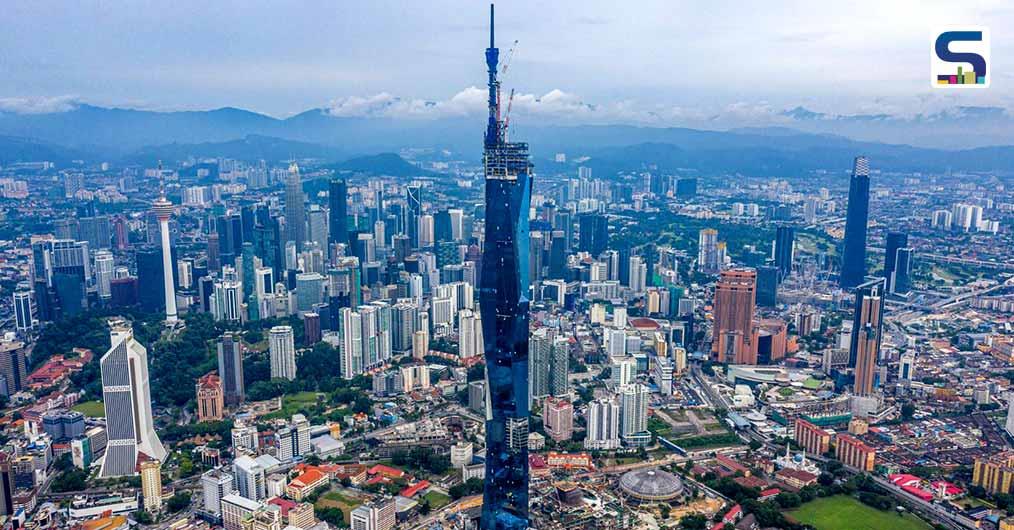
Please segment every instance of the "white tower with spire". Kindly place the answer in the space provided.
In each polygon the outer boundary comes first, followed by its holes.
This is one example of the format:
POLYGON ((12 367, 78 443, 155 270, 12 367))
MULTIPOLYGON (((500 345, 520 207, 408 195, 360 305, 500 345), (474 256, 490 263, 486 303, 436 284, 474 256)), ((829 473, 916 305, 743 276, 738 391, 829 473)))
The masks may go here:
POLYGON ((152 210, 158 221, 160 227, 166 310, 166 324, 171 326, 177 323, 178 319, 176 305, 172 258, 170 245, 169 228, 168 222, 173 212, 173 204, 166 198, 164 182, 162 175, 162 166, 160 161, 159 165, 160 193, 159 198, 152 205, 152 210))

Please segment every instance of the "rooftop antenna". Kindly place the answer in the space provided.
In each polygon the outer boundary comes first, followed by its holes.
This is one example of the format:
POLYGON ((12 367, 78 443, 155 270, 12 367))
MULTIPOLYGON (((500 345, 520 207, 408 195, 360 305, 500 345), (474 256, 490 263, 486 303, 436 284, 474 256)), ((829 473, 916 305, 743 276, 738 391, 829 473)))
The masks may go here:
POLYGON ((165 186, 163 168, 162 161, 158 159, 158 169, 159 181, 160 189, 159 187, 160 198, 165 198, 165 186))

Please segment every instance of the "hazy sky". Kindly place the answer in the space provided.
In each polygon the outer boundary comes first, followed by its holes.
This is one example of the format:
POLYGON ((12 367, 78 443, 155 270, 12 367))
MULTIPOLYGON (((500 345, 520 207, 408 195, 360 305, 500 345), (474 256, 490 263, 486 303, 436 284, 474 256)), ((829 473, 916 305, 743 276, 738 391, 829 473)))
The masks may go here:
MULTIPOLYGON (((799 105, 822 112, 914 114, 959 105, 1014 107, 1014 2, 818 1, 597 1, 567 2, 522 0, 498 4, 497 36, 502 56, 515 38, 521 41, 504 85, 518 90, 517 107, 561 121, 661 123, 679 125, 718 115, 750 122, 799 105), (978 91, 941 91, 929 87, 929 53, 935 29, 952 24, 988 25, 992 32, 992 88, 978 91)), ((235 106, 283 117, 316 107, 332 107, 336 113, 429 116, 481 112, 484 80, 483 50, 487 42, 487 2, 478 1, 192 1, 154 2, 6 0, 0 23, 0 110, 44 111, 72 101, 156 109, 200 109, 235 106)))

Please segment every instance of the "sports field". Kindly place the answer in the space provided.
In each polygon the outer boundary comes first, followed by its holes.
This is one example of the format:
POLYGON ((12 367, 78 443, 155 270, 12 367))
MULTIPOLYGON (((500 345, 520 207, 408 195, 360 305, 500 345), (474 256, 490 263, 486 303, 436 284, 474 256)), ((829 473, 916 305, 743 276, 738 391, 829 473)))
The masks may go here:
POLYGON ((815 500, 785 514, 801 523, 810 525, 819 530, 930 530, 932 527, 914 515, 907 513, 900 515, 893 511, 881 511, 863 504, 854 498, 846 495, 839 495, 815 500))

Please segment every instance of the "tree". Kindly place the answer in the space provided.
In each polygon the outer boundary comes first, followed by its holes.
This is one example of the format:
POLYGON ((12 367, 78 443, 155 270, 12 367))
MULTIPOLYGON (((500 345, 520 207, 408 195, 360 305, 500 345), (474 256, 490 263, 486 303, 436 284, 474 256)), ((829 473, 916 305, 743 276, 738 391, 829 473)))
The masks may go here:
POLYGON ((132 518, 138 523, 142 525, 146 525, 153 524, 154 520, 151 514, 146 511, 142 510, 137 510, 132 514, 132 518))
POLYGON ((679 528, 682 530, 707 530, 709 526, 708 523, 708 519, 702 515, 696 514, 693 514, 682 517, 679 523, 679 528))
POLYGON ((902 405, 901 410, 901 415, 904 420, 911 420, 916 410, 915 405, 910 402, 907 402, 902 405))
POLYGON ((177 493, 167 501, 166 507, 169 512, 172 513, 178 512, 186 508, 190 505, 191 496, 189 492, 183 491, 177 493))

